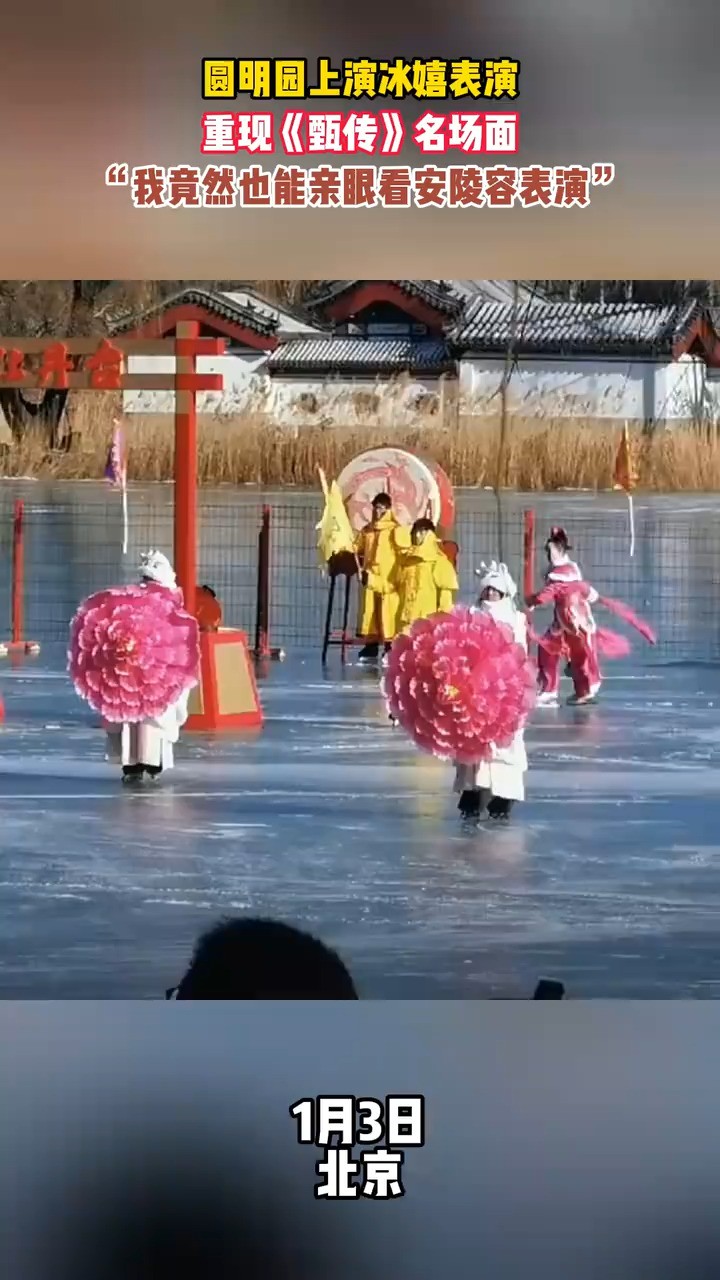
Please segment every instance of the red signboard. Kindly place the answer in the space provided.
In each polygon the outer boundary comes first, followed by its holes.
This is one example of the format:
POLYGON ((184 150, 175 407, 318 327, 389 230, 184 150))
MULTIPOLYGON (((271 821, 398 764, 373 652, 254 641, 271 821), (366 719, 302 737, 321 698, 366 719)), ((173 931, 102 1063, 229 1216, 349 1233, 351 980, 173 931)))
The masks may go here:
POLYGON ((121 391, 131 390, 144 391, 180 390, 197 392, 223 390, 223 375, 192 372, 149 374, 127 373, 128 356, 204 357, 224 355, 227 343, 224 339, 207 338, 127 339, 60 339, 49 337, 44 339, 0 338, 0 389, 25 389, 121 391))

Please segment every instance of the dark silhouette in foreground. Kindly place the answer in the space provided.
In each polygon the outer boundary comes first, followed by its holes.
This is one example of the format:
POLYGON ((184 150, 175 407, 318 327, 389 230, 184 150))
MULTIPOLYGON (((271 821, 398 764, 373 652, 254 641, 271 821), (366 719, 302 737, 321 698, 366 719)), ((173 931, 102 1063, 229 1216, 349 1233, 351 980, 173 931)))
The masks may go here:
POLYGON ((337 953, 307 932, 277 921, 254 918, 241 918, 222 922, 201 936, 197 944, 189 967, 178 987, 167 992, 167 999, 190 1000, 326 1000, 359 999, 351 976, 337 953))
POLYGON ((536 1000, 560 1000, 564 998, 565 994, 564 984, 558 981, 550 979, 540 979, 536 987, 533 997, 536 1000))

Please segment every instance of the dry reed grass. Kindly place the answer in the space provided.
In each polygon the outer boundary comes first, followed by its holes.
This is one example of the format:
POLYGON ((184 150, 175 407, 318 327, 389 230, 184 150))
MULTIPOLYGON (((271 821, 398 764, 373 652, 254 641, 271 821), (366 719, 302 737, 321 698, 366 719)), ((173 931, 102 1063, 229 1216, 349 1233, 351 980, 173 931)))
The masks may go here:
MULTIPOLYGON (((415 425, 394 429, 369 425, 306 426, 301 429, 274 426, 259 414, 239 417, 201 419, 199 435, 199 473, 201 485, 256 484, 271 487, 316 487, 318 465, 332 478, 356 454, 377 444, 390 443, 414 449, 438 461, 457 486, 493 486, 497 482, 501 433, 498 419, 463 415, 450 428, 437 417, 419 415, 415 425)), ((614 461, 619 439, 619 427, 573 420, 511 418, 508 425, 501 487, 527 492, 569 489, 601 490, 611 488, 614 461)), ((119 406, 113 396, 78 396, 71 408, 71 422, 78 441, 70 452, 49 454, 42 439, 30 433, 22 444, 5 449, 0 468, 4 476, 70 480, 98 479, 103 476, 113 417, 119 406)), ((657 492, 720 491, 720 444, 713 430, 680 427, 648 437, 636 435, 640 489, 657 492)), ((131 417, 129 476, 135 482, 168 481, 173 475, 173 423, 170 414, 164 422, 137 414, 131 417)))

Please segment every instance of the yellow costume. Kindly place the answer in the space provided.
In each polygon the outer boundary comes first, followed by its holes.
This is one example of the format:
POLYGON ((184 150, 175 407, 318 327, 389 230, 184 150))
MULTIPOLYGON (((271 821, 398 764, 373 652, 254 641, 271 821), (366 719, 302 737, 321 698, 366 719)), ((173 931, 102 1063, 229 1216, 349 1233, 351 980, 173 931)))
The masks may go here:
POLYGON ((452 563, 445 554, 436 535, 428 531, 423 541, 402 551, 399 566, 400 603, 398 615, 399 630, 405 629, 418 619, 429 616, 437 612, 448 612, 452 609, 455 595, 459 588, 458 578, 452 563))
POLYGON ((398 523, 392 512, 388 511, 379 519, 365 526, 355 538, 354 550, 360 561, 363 573, 367 574, 367 584, 362 589, 358 625, 358 635, 372 642, 390 642, 398 632, 397 618, 399 605, 398 582, 398 557, 403 548, 409 545, 410 531, 398 523))

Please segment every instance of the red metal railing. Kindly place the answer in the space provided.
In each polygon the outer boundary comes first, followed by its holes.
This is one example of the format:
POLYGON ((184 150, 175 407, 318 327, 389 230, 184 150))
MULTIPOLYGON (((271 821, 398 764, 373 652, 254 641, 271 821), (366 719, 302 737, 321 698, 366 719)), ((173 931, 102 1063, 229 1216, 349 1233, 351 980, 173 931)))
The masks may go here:
POLYGON ((24 541, 25 523, 24 502, 17 499, 14 505, 12 555, 10 641, 0 644, 0 652, 14 656, 21 654, 34 654, 39 652, 40 646, 35 642, 27 641, 24 637, 25 567, 24 541))
POLYGON ((259 658, 268 657, 270 652, 269 636, 270 624, 270 544, 271 510, 266 504, 262 510, 261 524, 258 536, 258 558, 256 599, 255 656, 259 658))
POLYGON ((263 505, 261 523, 258 538, 258 552, 256 602, 256 615, 254 656, 259 659, 283 660, 285 654, 283 649, 271 646, 270 635, 271 597, 271 521, 272 511, 270 506, 263 505))
MULTIPOLYGON (((650 503, 638 514, 636 557, 628 557, 626 527, 611 500, 574 500, 572 515, 566 510, 567 496, 559 494, 530 511, 531 498, 505 505, 501 540, 491 499, 476 495, 458 513, 453 536, 458 544, 462 600, 475 594, 474 567, 498 554, 500 540, 521 597, 538 587, 544 568, 539 524, 570 519, 573 545, 587 579, 610 596, 622 599, 653 624, 660 638, 653 660, 718 661, 720 653, 718 565, 720 561, 720 508, 673 510, 650 503)), ((265 512, 262 497, 239 493, 236 501, 228 501, 226 493, 201 492, 198 557, 204 579, 212 583, 229 625, 246 630, 260 662, 268 661, 276 646, 317 650, 320 657, 328 608, 329 581, 319 572, 317 546, 318 496, 301 494, 279 495, 265 512)), ((0 647, 7 654, 12 643, 21 657, 30 633, 43 644, 67 641, 69 623, 80 601, 94 590, 125 578, 127 567, 119 552, 117 506, 108 503, 105 491, 53 495, 38 505, 23 493, 25 507, 15 505, 16 492, 0 484, 0 647)), ((133 540, 144 546, 165 546, 171 541, 167 506, 161 492, 138 511, 133 540)), ((337 583, 328 629, 339 650, 351 650, 356 643, 354 617, 346 623, 343 582, 337 583)), ((350 611, 357 589, 351 585, 350 611)))
POLYGON ((24 503, 19 499, 15 504, 13 536, 12 604, 12 644, 17 647, 23 643, 24 616, 24 503))

